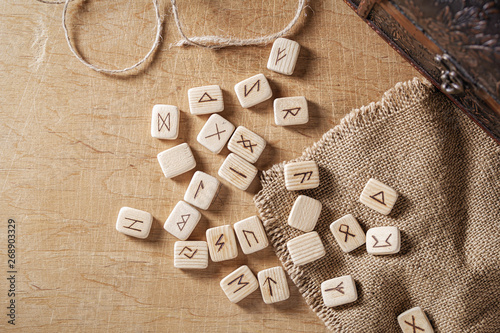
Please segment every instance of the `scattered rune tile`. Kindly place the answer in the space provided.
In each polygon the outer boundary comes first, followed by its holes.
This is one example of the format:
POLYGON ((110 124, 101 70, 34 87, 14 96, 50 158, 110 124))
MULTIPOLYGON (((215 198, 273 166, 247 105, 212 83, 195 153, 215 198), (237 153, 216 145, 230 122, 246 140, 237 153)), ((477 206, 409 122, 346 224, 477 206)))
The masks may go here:
POLYGON ((396 191, 390 187, 384 184, 379 181, 372 178, 368 182, 361 193, 359 201, 365 205, 384 215, 388 215, 391 211, 397 199, 398 195, 396 191))
POLYGON ((300 230, 306 232, 312 231, 315 227, 321 212, 322 206, 321 202, 317 200, 310 197, 303 195, 299 195, 297 198, 291 210, 288 220, 288 224, 292 227, 300 230))
POLYGON ((237 244, 235 236, 233 229, 230 225, 221 226, 207 229, 206 234, 206 238, 208 246, 211 259, 213 262, 217 262, 236 258, 238 254, 237 244))
POLYGON ((192 169, 196 167, 196 162, 189 146, 187 143, 183 143, 172 148, 166 150, 158 154, 157 157, 165 177, 170 178, 175 177, 192 169))
POLYGON ((398 322, 403 332, 404 333, 435 333, 430 322, 424 311, 419 307, 415 307, 411 309, 406 311, 398 316, 398 322))
POLYGON ((206 241, 177 241, 174 245, 174 267, 182 269, 204 269, 208 267, 208 249, 206 241))
POLYGON ((377 227, 369 229, 366 234, 366 248, 368 253, 375 255, 385 255, 398 253, 400 250, 400 232, 398 228, 393 226, 388 226, 386 227, 377 227))
POLYGON ((290 295, 289 288, 286 276, 282 266, 278 266, 267 269, 258 272, 258 279, 260 287, 261 293, 263 299, 266 304, 270 304, 280 302, 288 299, 290 295))
POLYGON ((236 84, 234 88, 237 96, 240 103, 243 108, 249 108, 267 100, 272 97, 272 91, 268 81, 266 77, 262 74, 258 74, 236 84))
POLYGON ((197 207, 204 210, 208 209, 215 197, 220 187, 220 183, 218 179, 212 176, 201 171, 196 171, 192 178, 187 190, 186 191, 184 197, 184 201, 197 207))
POLYGON ((241 221, 237 222, 233 226, 241 248, 244 254, 250 254, 258 251, 263 249, 267 247, 269 243, 263 226, 261 220, 256 216, 252 216, 241 221))
POLYGON ((218 155, 224 147, 231 136, 235 128, 235 126, 224 118, 217 114, 212 114, 209 118, 199 133, 197 137, 197 141, 202 145, 214 153, 218 155))
POLYGON ((221 280, 220 285, 222 289, 228 298, 232 303, 237 303, 252 293, 259 288, 259 284, 255 276, 247 265, 243 265, 231 273, 221 280))
POLYGON ((191 114, 196 115, 215 113, 220 112, 224 110, 224 106, 223 97, 222 91, 219 85, 211 85, 205 86, 192 88, 188 90, 188 97, 190 110, 191 114))
POLYGON ((351 275, 346 275, 348 276, 344 276, 324 281, 321 285, 322 296, 325 306, 330 307, 334 307, 342 305, 353 302, 357 300, 357 292, 354 280, 351 275))
POLYGON ((283 74, 288 75, 292 75, 295 68, 298 57, 300 50, 300 44, 294 41, 284 38, 277 38, 274 43, 268 60, 267 67, 270 70, 283 74))
POLYGON ((298 266, 303 265, 312 262, 321 258, 326 254, 323 244, 317 232, 313 231, 296 237, 292 239, 287 242, 287 248, 292 260, 294 264, 298 266))
POLYGON ((228 149, 232 152, 243 158, 251 163, 255 163, 258 159, 262 153, 266 146, 266 141, 261 137, 243 126, 239 126, 235 131, 228 143, 228 149))
POLYGON ((361 227, 352 214, 348 214, 332 223, 330 226, 330 229, 338 244, 342 250, 347 253, 352 251, 366 243, 366 237, 361 227))
POLYGON ((148 212, 128 207, 122 207, 119 212, 116 224, 116 230, 126 235, 138 238, 143 239, 147 238, 150 232, 153 220, 153 216, 148 212))
POLYGON ((244 191, 247 190, 250 185, 257 174, 258 171, 257 168, 237 155, 231 152, 227 157, 221 166, 218 171, 218 175, 236 187, 244 191))
POLYGON ((194 229, 197 225, 201 217, 201 213, 195 208, 183 201, 179 201, 176 205, 167 219, 164 225, 164 229, 171 234, 180 240, 184 240, 188 239, 194 229))
POLYGON ((285 184, 286 188, 291 191, 298 190, 310 189, 315 188, 319 186, 319 174, 318 167, 315 161, 303 161, 299 162, 293 162, 285 164, 284 168, 285 184))
POLYGON ((176 106, 168 105, 155 105, 152 111, 151 134, 153 138, 172 140, 178 138, 179 128, 179 120, 180 116, 178 108, 176 106))

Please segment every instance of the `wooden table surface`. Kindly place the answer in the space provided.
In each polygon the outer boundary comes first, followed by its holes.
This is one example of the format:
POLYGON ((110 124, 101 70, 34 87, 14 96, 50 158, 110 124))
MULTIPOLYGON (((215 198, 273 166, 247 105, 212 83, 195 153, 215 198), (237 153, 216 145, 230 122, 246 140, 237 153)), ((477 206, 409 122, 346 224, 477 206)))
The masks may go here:
MULTIPOLYGON (((254 254, 219 263, 210 263, 207 270, 192 272, 173 268, 173 246, 176 239, 161 228, 172 208, 183 196, 194 170, 173 179, 165 179, 156 158, 157 153, 182 142, 190 143, 197 161, 197 169, 215 176, 228 151, 215 155, 197 143, 196 136, 208 117, 189 114, 187 90, 192 87, 217 83, 224 90, 225 110, 220 114, 236 125, 244 125, 265 138, 269 144, 256 165, 261 170, 298 156, 353 109, 379 99, 384 91, 419 74, 380 38, 340 0, 311 1, 302 16, 292 38, 303 46, 293 76, 285 76, 265 69, 271 47, 235 47, 216 51, 191 47, 170 47, 179 37, 174 25, 169 1, 160 1, 161 11, 165 16, 164 38, 153 59, 131 75, 112 76, 100 74, 85 67, 71 54, 66 44, 61 24, 62 5, 50 5, 31 0, 5 0, 0 3, 0 119, 1 249, 2 253, 0 287, 2 312, 0 329, 16 329, 27 332, 104 331, 239 332, 299 332, 326 331, 324 325, 308 307, 290 280, 291 298, 276 305, 265 305, 258 291, 236 305, 229 302, 219 286, 219 280, 242 264, 248 265, 254 272, 280 264, 271 247, 254 254), (274 97, 304 95, 309 101, 310 121, 307 125, 285 128, 274 125, 271 100, 250 109, 241 109, 234 93, 234 84, 257 73, 263 73, 270 80, 274 97), (123 205, 151 212, 155 219, 148 240, 132 239, 114 230, 117 213, 123 205), (181 109, 180 134, 177 140, 165 141, 152 138, 150 134, 151 110, 154 104, 174 104, 181 109), (7 226, 9 218, 16 222, 16 316, 15 327, 7 323, 6 309, 8 305, 7 226)), ((87 60, 109 68, 126 67, 141 58, 151 46, 155 31, 153 6, 150 0, 84 1, 76 0, 69 6, 68 27, 78 49, 87 60)), ((188 35, 214 34, 250 37, 281 30, 294 14, 297 3, 293 1, 178 0, 181 18, 188 35)), ((259 188, 258 181, 245 193, 223 181, 223 187, 215 203, 206 211, 190 239, 203 241, 206 228, 236 222, 256 213, 252 198, 259 188)))

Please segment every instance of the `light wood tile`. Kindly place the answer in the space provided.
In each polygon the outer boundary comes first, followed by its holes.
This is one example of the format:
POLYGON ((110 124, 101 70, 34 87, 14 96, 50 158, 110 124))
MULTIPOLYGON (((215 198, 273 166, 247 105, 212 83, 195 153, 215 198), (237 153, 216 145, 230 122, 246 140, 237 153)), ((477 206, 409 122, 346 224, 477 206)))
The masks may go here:
POLYGON ((308 232, 313 230, 321 213, 322 205, 320 201, 304 195, 297 196, 297 198, 293 206, 288 219, 288 223, 290 226, 305 232, 308 232))
POLYGON ((248 218, 241 221, 237 222, 233 226, 237 237, 239 241, 242 251, 246 254, 250 254, 256 252, 265 248, 268 246, 268 239, 261 221, 257 216, 253 216, 248 218))
POLYGON ((396 191, 390 187, 384 184, 379 181, 372 178, 368 182, 362 192, 360 196, 360 202, 369 207, 387 216, 391 211, 397 199, 398 195, 396 191))
POLYGON ((223 97, 222 91, 219 85, 211 85, 205 86, 192 88, 188 90, 188 96, 190 111, 192 115, 197 115, 220 112, 224 110, 224 106, 223 97))
POLYGON ((199 133, 197 137, 197 141, 202 145, 217 155, 222 150, 234 131, 235 127, 234 125, 219 115, 217 114, 212 114, 209 118, 199 133))
POLYGON ((179 121, 180 115, 177 106, 167 105, 154 105, 152 112, 151 133, 152 137, 160 139, 167 139, 172 140, 178 138, 179 128, 179 121))
POLYGON ((263 300, 266 304, 270 304, 280 302, 288 299, 290 295, 289 288, 286 276, 284 271, 282 267, 279 266, 263 270, 258 273, 258 279, 263 300))
POLYGON ((143 239, 147 238, 150 232, 153 220, 153 216, 148 212, 128 207, 122 207, 119 212, 116 224, 116 230, 126 235, 138 238, 143 239))
POLYGON ((222 289, 228 298, 232 303, 237 303, 258 289, 259 285, 257 279, 247 265, 243 265, 231 273, 221 280, 220 285, 222 289))
POLYGON ((353 215, 349 214, 332 223, 330 226, 331 231, 335 238, 342 251, 346 252, 350 252, 354 250, 362 245, 366 243, 366 237, 364 232, 359 224, 353 215))
POLYGON ((411 309, 406 311, 398 316, 398 322, 403 332, 404 333, 433 333, 434 331, 430 322, 424 311, 419 307, 415 307, 411 309))
POLYGON ((287 244, 288 251, 294 264, 298 266, 306 264, 312 262, 321 258, 326 254, 323 244, 317 232, 313 231, 296 237, 288 241, 287 244))
POLYGON ((217 262, 232 259, 237 257, 238 253, 237 245, 235 235, 233 229, 230 225, 221 226, 207 229, 206 233, 206 237, 209 250, 210 256, 213 262, 217 262))
POLYGON ((288 75, 292 75, 297 61, 300 50, 300 46, 297 42, 284 38, 277 38, 274 43, 268 60, 267 67, 270 70, 283 74, 288 75))
POLYGON ((242 158, 231 152, 227 157, 219 169, 218 175, 236 187, 242 190, 246 190, 252 182, 256 175, 258 171, 256 167, 246 161, 242 158))
POLYGON ((394 254, 399 252, 400 248, 400 232, 398 228, 391 226, 385 227, 377 227, 369 229, 366 234, 366 248, 368 253, 376 255, 381 255, 394 254))
POLYGON ((287 163, 284 167, 285 185, 288 190, 299 190, 315 188, 319 186, 319 174, 318 167, 315 161, 303 161, 297 162, 287 163))
POLYGON ((219 190, 220 184, 218 179, 201 171, 197 171, 193 176, 184 196, 184 201, 197 207, 204 210, 208 209, 219 190))
POLYGON ((243 158, 251 163, 255 163, 258 159, 266 146, 266 141, 261 137, 243 126, 239 126, 235 131, 228 143, 228 149, 232 152, 243 158))
POLYGON ((302 96, 298 96, 296 97, 288 97, 278 98, 274 100, 274 117, 276 125, 281 126, 285 126, 306 124, 309 120, 308 106, 306 98, 302 96))
POLYGON ((342 305, 353 302, 357 300, 357 291, 354 280, 350 275, 335 278, 325 281, 321 284, 321 288, 324 305, 330 307, 334 307, 342 305))
POLYGON ((192 169, 196 167, 196 162, 189 146, 187 143, 183 143, 172 148, 166 150, 158 154, 157 157, 165 177, 170 178, 175 177, 192 169))
POLYGON ((197 225, 201 217, 201 213, 195 208, 183 201, 179 201, 176 205, 167 219, 164 225, 164 229, 171 234, 181 240, 185 240, 188 239, 194 229, 197 225))
POLYGON ((208 249, 206 241, 176 241, 174 247, 174 267, 182 269, 204 269, 208 267, 208 249))
POLYGON ((258 74, 236 84, 234 88, 237 96, 240 103, 243 108, 249 108, 267 100, 272 97, 272 91, 268 81, 266 77, 262 74, 258 74))

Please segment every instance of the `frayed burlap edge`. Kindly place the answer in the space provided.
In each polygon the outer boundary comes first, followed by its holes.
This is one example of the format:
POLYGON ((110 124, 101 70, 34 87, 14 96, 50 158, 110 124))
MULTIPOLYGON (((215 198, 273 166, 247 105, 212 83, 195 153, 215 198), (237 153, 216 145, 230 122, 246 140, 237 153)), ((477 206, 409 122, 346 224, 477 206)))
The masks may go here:
POLYGON ((328 329, 340 332, 345 332, 339 319, 330 315, 321 302, 315 301, 309 295, 309 291, 313 289, 309 282, 301 279, 301 269, 293 264, 286 248, 286 240, 281 235, 282 226, 275 225, 276 221, 273 205, 265 189, 271 187, 278 190, 286 190, 284 184, 284 164, 294 161, 312 160, 325 149, 333 145, 341 143, 345 136, 361 131, 365 128, 395 114, 407 111, 414 105, 419 103, 436 91, 430 82, 415 78, 407 82, 398 83, 395 87, 385 92, 381 100, 354 110, 341 120, 340 124, 325 133, 321 139, 303 152, 302 156, 291 161, 279 163, 261 174, 261 182, 264 188, 253 199, 276 254, 291 278, 310 307, 325 324, 328 329))

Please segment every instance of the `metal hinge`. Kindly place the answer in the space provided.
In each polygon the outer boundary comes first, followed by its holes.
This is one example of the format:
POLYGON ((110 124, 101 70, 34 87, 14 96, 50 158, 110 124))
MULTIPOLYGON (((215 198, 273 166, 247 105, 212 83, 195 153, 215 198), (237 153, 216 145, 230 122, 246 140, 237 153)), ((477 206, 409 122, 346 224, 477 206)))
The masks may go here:
POLYGON ((441 89, 447 93, 452 95, 459 94, 464 92, 463 80, 459 77, 459 73, 456 67, 453 63, 452 59, 447 53, 442 55, 436 55, 435 60, 438 64, 441 71, 440 80, 441 78, 441 89))

